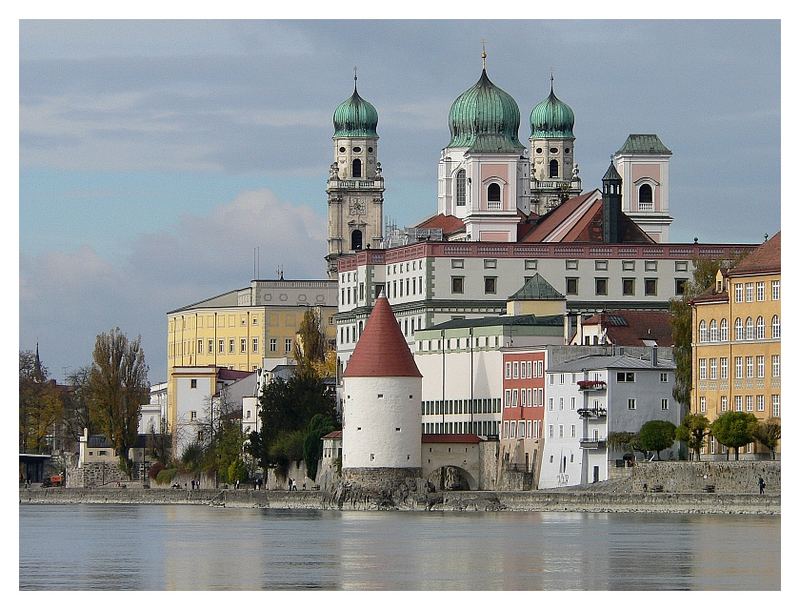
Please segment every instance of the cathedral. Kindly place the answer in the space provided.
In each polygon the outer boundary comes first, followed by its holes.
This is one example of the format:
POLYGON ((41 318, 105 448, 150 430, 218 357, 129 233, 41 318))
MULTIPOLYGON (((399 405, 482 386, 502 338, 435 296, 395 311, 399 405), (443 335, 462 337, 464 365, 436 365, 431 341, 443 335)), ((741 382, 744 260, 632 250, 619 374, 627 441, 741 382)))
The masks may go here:
POLYGON ((438 165, 437 213, 406 232, 399 243, 383 233, 384 180, 378 155, 377 109, 359 95, 357 88, 334 112, 333 158, 326 190, 328 197, 328 253, 326 257, 329 278, 336 278, 338 257, 358 251, 410 243, 421 238, 442 241, 500 242, 517 243, 558 239, 559 232, 573 235, 575 241, 602 241, 615 234, 623 241, 667 243, 670 224, 668 178, 671 153, 655 134, 631 134, 612 158, 613 170, 622 180, 620 219, 639 228, 608 228, 609 211, 601 211, 599 191, 581 202, 582 188, 575 152, 575 115, 571 107, 556 96, 552 74, 549 95, 533 107, 529 116, 530 133, 527 148, 519 141, 520 111, 515 99, 489 79, 484 50, 482 71, 477 82, 457 97, 451 106, 448 118, 451 141, 443 148, 438 165), (556 210, 569 201, 575 209, 542 239, 544 233, 539 228, 547 218, 551 226, 556 210), (593 233, 586 227, 595 224, 593 233))

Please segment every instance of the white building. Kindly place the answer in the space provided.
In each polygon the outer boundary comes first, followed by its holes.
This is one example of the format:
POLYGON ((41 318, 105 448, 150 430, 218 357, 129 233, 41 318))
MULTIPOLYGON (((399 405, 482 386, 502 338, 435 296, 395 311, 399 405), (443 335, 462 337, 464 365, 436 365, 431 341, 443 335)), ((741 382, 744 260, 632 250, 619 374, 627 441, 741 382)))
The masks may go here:
POLYGON ((494 316, 475 319, 455 319, 415 332, 415 360, 423 376, 422 389, 422 432, 426 434, 475 434, 485 436, 497 436, 502 418, 503 375, 503 356, 500 349, 511 346, 564 345, 564 315, 538 316, 529 314, 515 316, 494 316))
POLYGON ((174 378, 176 414, 175 425, 173 431, 173 455, 180 458, 186 447, 193 443, 202 443, 207 440, 208 428, 212 416, 218 416, 220 392, 226 387, 241 379, 250 377, 255 384, 256 374, 249 371, 240 371, 214 366, 193 366, 191 367, 174 367, 172 373, 174 378), (212 406, 215 410, 212 414, 212 406))
MULTIPOLYGON (((616 356, 585 356, 549 366, 547 370, 545 415, 544 419, 545 441, 538 488, 551 488, 596 482, 610 479, 610 470, 624 454, 624 450, 608 447, 608 437, 611 432, 638 432, 643 424, 651 420, 667 420, 678 426, 681 419, 680 405, 672 398, 675 364, 671 359, 655 359, 655 352, 627 355, 634 350, 619 349, 616 356)), ((661 354, 671 354, 671 350, 661 350, 661 354)), ((676 446, 671 452, 676 457, 676 446)))

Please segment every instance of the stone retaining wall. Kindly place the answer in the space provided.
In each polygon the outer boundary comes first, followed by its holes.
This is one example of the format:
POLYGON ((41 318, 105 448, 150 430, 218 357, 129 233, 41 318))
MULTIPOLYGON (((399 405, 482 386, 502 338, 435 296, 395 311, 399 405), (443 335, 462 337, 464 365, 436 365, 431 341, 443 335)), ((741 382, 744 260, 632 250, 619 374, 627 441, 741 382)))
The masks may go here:
MULTIPOLYGON (((414 510, 453 511, 512 511, 633 512, 735 514, 755 514, 780 515, 780 494, 771 493, 761 496, 756 493, 746 494, 603 493, 597 492, 535 492, 447 492, 428 495, 429 502, 408 504, 414 510)), ((162 489, 140 490, 116 488, 106 489, 66 489, 60 488, 38 489, 19 489, 19 504, 168 504, 211 505, 244 508, 312 509, 332 508, 336 506, 324 502, 323 492, 313 491, 300 492, 252 490, 182 490, 162 489)), ((369 505, 365 505, 342 507, 366 509, 369 505)))
POLYGON ((641 492, 645 482, 650 490, 655 485, 662 485, 664 492, 686 493, 703 492, 706 485, 714 485, 717 493, 757 493, 759 475, 765 480, 767 493, 781 494, 781 461, 716 462, 657 462, 653 462, 637 462, 633 468, 625 469, 629 473, 629 477, 614 482, 614 489, 623 492, 641 492))

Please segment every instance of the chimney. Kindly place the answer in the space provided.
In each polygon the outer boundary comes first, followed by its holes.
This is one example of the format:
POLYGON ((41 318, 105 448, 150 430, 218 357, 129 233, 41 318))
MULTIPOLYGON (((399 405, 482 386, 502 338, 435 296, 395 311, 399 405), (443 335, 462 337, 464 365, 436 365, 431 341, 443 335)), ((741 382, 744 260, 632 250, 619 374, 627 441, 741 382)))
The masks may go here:
POLYGON ((603 241, 606 243, 621 243, 622 199, 622 179, 615 167, 612 160, 607 171, 602 180, 603 188, 602 194, 603 202, 603 241))
POLYGON ((576 322, 576 334, 579 341, 579 345, 583 345, 583 333, 582 318, 582 314, 578 312, 576 322))
POLYGON ((570 338, 570 317, 569 313, 565 313, 563 317, 564 345, 568 345, 570 338))

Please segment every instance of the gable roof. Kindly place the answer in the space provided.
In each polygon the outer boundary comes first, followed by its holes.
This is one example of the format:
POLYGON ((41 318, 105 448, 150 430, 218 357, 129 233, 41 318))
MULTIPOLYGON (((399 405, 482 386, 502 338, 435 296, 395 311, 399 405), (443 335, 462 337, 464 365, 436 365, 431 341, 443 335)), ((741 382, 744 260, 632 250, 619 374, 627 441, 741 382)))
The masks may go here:
POLYGON ((465 230, 465 226, 464 222, 455 216, 443 214, 436 214, 418 224, 415 228, 424 229, 441 229, 444 237, 452 234, 460 232, 465 230))
POLYGON ((381 293, 374 306, 369 318, 350 358, 343 377, 422 377, 385 295, 381 293))
POLYGON ((461 328, 475 328, 497 326, 532 326, 563 327, 563 315, 537 316, 533 314, 526 314, 522 315, 515 315, 493 316, 478 318, 471 318, 455 319, 443 322, 423 329, 422 332, 434 330, 438 331, 443 330, 461 328))
POLYGON ((781 232, 779 231, 771 238, 762 244, 748 255, 737 265, 729 271, 728 276, 736 276, 769 273, 779 273, 781 269, 781 232))
POLYGON ((519 290, 508 298, 509 301, 530 300, 564 300, 565 296, 560 293, 537 272, 534 276, 529 279, 519 290))

